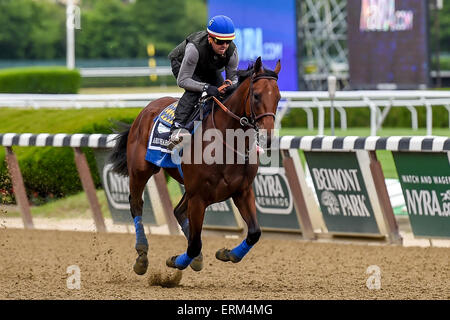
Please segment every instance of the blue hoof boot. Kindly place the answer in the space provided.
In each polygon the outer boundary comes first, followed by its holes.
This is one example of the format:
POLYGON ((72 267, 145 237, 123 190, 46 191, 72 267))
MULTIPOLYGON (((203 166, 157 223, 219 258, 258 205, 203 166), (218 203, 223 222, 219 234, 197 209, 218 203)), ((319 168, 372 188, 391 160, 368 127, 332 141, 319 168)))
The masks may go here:
POLYGON ((186 268, 184 268, 180 269, 179 266, 178 268, 175 262, 178 256, 173 256, 171 257, 166 260, 166 264, 168 267, 177 269, 182 270, 186 268))
POLYGON ((176 268, 180 270, 183 270, 188 267, 193 260, 193 259, 189 257, 186 253, 181 254, 183 255, 173 256, 165 261, 167 266, 172 268, 176 268))

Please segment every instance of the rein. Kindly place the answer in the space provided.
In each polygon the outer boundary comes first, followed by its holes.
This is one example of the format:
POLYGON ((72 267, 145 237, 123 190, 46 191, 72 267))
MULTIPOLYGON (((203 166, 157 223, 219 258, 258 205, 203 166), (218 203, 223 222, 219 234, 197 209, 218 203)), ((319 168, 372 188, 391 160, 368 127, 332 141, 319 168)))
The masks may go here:
MULTIPOLYGON (((239 122, 241 126, 245 128, 247 127, 255 129, 258 138, 259 133, 258 126, 256 122, 260 119, 266 116, 271 116, 275 118, 275 113, 269 112, 258 115, 255 114, 253 106, 253 94, 250 103, 250 116, 247 115, 245 108, 247 104, 248 99, 250 95, 253 90, 253 84, 259 80, 264 79, 274 80, 277 81, 278 79, 277 77, 266 75, 254 76, 253 74, 250 84, 249 90, 245 100, 244 107, 244 115, 241 117, 237 115, 229 109, 221 102, 214 96, 212 96, 214 101, 212 109, 212 121, 214 129, 216 128, 214 117, 214 109, 215 103, 228 115, 239 122)), ((241 153, 227 143, 222 139, 223 144, 230 149, 231 149, 237 154, 245 158, 246 163, 248 160, 248 149, 245 155, 241 153)))

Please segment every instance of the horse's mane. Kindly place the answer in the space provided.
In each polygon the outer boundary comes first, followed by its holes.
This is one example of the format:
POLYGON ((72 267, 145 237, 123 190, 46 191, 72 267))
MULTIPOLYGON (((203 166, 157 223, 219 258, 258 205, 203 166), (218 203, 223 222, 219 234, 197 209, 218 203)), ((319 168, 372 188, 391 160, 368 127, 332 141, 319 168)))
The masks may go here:
MULTIPOLYGON (((255 63, 253 63, 249 65, 247 69, 238 70, 237 73, 238 77, 238 81, 239 85, 246 79, 253 74, 254 64, 255 63)), ((269 69, 266 69, 263 65, 263 75, 271 76, 277 78, 278 80, 278 75, 273 71, 269 69)))
MULTIPOLYGON (((254 63, 250 63, 247 69, 242 69, 237 71, 238 81, 237 85, 233 85, 234 89, 233 90, 229 90, 223 98, 222 100, 225 100, 232 95, 235 90, 249 77, 253 74, 254 68, 254 63)), ((271 76, 277 78, 278 80, 278 75, 273 71, 269 69, 266 69, 263 65, 263 75, 271 76)))

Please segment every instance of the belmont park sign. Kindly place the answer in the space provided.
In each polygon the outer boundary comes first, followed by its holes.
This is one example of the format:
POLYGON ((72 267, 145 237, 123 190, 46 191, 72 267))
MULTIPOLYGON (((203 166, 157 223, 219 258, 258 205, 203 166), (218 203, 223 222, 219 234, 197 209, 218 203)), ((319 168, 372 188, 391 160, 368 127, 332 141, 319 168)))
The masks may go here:
POLYGON ((322 213, 324 221, 329 232, 339 234, 354 234, 358 233, 370 235, 379 235, 381 231, 378 226, 377 220, 369 194, 357 154, 344 152, 305 152, 305 156, 311 175, 317 197, 322 213))
POLYGON ((362 192, 362 188, 358 179, 357 169, 343 169, 313 168, 311 171, 317 186, 317 190, 322 191, 320 201, 326 208, 328 214, 333 215, 341 214, 345 216, 354 216, 369 217, 370 213, 368 207, 367 198, 362 192), (337 196, 333 195, 335 191, 340 192, 337 196))

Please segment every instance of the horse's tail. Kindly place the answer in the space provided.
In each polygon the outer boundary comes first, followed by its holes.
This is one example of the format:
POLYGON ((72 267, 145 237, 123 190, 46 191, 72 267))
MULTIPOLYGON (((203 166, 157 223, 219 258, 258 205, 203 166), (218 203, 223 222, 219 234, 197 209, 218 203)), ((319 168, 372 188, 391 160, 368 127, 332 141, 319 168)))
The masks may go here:
POLYGON ((126 124, 121 122, 120 125, 125 131, 118 132, 118 136, 115 138, 116 142, 114 149, 108 160, 109 163, 112 163, 112 171, 120 175, 128 176, 127 159, 127 144, 128 136, 130 131, 131 125, 126 124))

